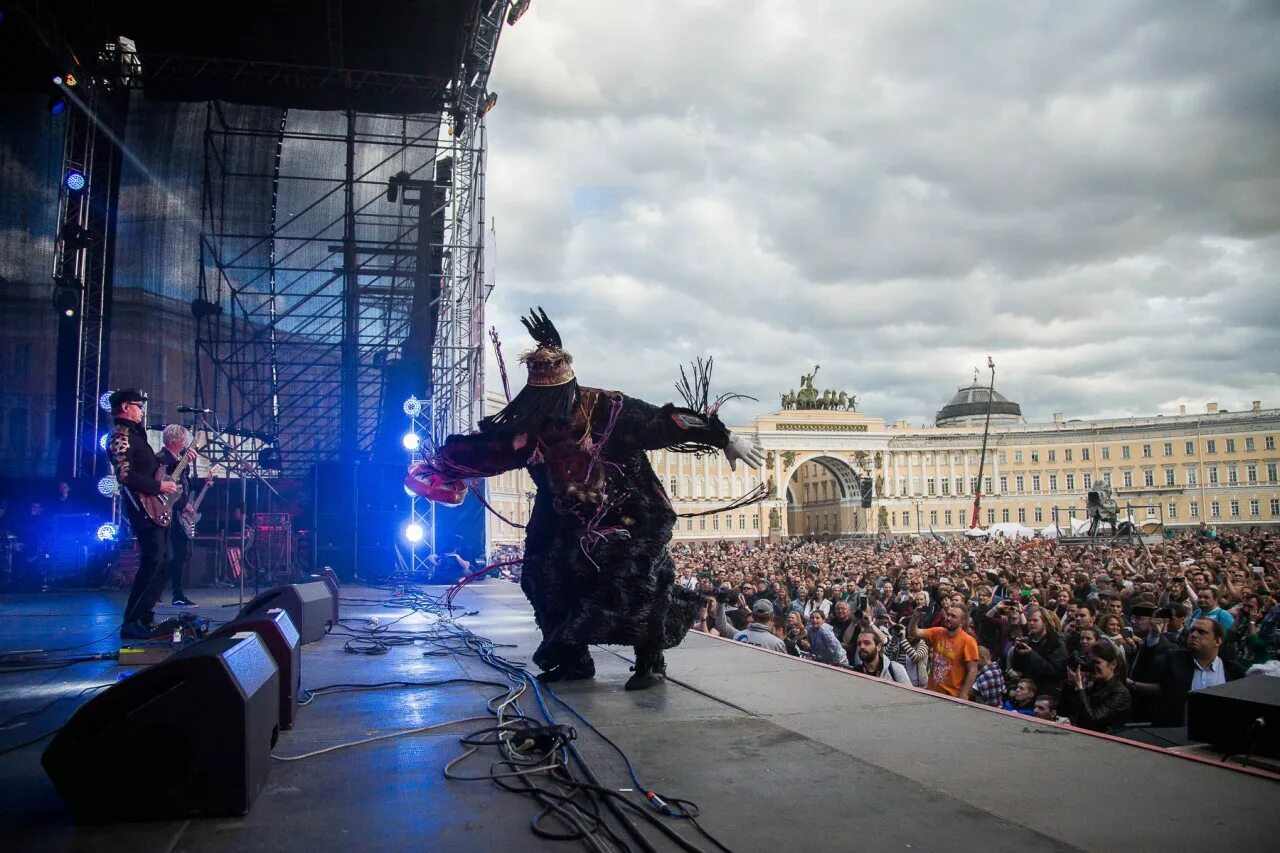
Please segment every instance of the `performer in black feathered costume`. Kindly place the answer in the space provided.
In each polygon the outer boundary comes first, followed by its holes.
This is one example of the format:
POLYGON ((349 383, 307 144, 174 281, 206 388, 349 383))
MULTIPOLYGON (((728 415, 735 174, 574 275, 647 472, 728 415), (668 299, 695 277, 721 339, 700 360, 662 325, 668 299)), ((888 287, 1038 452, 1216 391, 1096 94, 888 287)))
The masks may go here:
POLYGON ((527 529, 521 586, 532 605, 544 639, 533 658, 545 682, 593 677, 594 667, 588 644, 633 645, 636 655, 635 673, 626 684, 628 691, 658 684, 666 672, 662 651, 679 644, 693 623, 699 596, 675 585, 675 569, 667 547, 677 517, 644 452, 659 449, 693 453, 724 452, 735 468, 739 459, 756 468, 763 460, 758 448, 727 430, 715 413, 724 397, 708 404, 705 373, 697 377, 697 391, 687 395, 691 408, 657 407, 618 392, 579 386, 559 334, 541 308, 521 320, 538 345, 521 359, 528 369, 528 383, 502 411, 481 421, 478 433, 450 436, 430 459, 412 467, 405 484, 419 495, 446 503, 460 503, 467 478, 491 476, 526 466, 538 489, 527 529))

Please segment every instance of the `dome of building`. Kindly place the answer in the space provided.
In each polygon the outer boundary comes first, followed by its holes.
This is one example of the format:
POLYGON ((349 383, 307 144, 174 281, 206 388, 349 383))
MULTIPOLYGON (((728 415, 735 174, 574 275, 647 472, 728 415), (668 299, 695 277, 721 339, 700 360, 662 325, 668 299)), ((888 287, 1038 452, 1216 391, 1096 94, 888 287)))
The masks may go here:
POLYGON ((1009 400, 1001 394, 975 382, 960 388, 950 401, 935 414, 935 427, 982 426, 985 422, 990 408, 992 425, 1004 425, 1024 423, 1020 407, 1017 403, 1009 400))

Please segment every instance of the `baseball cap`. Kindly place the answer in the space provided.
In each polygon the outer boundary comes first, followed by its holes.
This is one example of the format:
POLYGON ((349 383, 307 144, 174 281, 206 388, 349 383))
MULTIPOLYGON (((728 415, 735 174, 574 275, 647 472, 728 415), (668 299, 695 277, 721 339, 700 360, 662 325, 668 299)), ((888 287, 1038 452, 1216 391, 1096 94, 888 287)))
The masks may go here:
POLYGON ((752 613, 758 615, 768 615, 772 616, 774 612, 774 606, 764 599, 759 599, 752 606, 752 613))

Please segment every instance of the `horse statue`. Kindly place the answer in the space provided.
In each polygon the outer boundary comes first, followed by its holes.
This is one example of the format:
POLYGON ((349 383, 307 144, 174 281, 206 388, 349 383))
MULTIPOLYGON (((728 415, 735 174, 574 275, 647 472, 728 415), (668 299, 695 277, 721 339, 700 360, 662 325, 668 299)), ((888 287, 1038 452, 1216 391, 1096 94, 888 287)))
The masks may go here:
POLYGON ((838 410, 848 410, 848 394, 842 390, 836 395, 835 408, 838 410))
POLYGON ((781 396, 781 403, 783 411, 795 408, 796 404, 796 396, 794 392, 787 392, 781 396))
POLYGON ((1092 485, 1088 493, 1086 503, 1086 514, 1090 522, 1088 533, 1091 537, 1097 535, 1098 528, 1103 524, 1110 524, 1113 533, 1117 533, 1118 510, 1116 502, 1113 497, 1110 484, 1104 479, 1098 479, 1092 485))
POLYGON ((803 374, 801 380, 801 387, 795 392, 795 409, 810 409, 817 408, 820 393, 813 387, 813 380, 821 365, 815 365, 813 372, 809 374, 803 374))

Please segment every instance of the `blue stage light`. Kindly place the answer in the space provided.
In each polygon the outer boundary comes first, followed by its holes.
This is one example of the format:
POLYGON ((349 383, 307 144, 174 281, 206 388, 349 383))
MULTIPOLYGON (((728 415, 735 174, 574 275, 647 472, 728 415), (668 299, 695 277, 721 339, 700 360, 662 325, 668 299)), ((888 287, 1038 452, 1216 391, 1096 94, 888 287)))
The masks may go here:
POLYGON ((420 448, 421 442, 420 438, 415 432, 409 432, 404 435, 402 439, 402 445, 404 449, 411 452, 415 452, 420 448))
POLYGON ((415 544, 421 542, 425 535, 425 531, 422 525, 416 521, 408 523, 404 530, 404 535, 407 541, 415 544))
POLYGON ((72 170, 66 175, 65 182, 67 189, 76 192, 82 191, 86 185, 86 179, 83 173, 72 170))
POLYGON ((99 406, 103 411, 110 412, 111 408, 110 403, 110 397, 112 392, 108 391, 101 394, 98 401, 99 406))
POLYGON ((416 417, 421 414, 423 408, 421 400, 412 395, 404 401, 403 409, 404 414, 410 417, 416 417))
POLYGON ((119 529, 117 525, 113 523, 104 523, 97 528, 96 535, 98 541, 103 542, 111 541, 115 540, 119 533, 119 529))
POLYGON ((97 489, 102 496, 107 497, 113 497, 119 492, 119 484, 115 476, 105 476, 98 481, 97 485, 97 489))
POLYGON ((98 443, 101 451, 105 452, 107 448, 108 438, 109 440, 110 433, 105 433, 100 436, 98 443))

